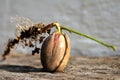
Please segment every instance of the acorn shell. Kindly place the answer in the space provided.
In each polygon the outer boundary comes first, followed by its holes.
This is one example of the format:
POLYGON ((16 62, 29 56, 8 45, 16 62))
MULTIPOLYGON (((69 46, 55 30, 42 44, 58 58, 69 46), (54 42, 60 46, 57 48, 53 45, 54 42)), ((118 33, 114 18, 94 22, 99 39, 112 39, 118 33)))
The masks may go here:
POLYGON ((63 34, 59 32, 53 32, 51 35, 46 38, 42 45, 41 50, 41 61, 43 68, 47 71, 53 72, 58 71, 63 71, 67 64, 70 56, 70 40, 67 34, 63 34))

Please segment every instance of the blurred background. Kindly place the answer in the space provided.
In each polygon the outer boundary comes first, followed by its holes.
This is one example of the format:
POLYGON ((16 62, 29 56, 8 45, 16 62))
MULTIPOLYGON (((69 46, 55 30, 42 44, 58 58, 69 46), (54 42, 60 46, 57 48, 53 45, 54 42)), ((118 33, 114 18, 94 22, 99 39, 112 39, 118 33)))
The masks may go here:
MULTIPOLYGON (((112 51, 112 49, 109 49, 89 39, 73 34, 68 33, 69 37, 70 36, 72 48, 71 54, 74 55, 96 56, 107 56, 120 55, 120 9, 120 0, 0 0, 0 53, 3 53, 3 49, 9 38, 14 38, 15 36, 15 25, 12 23, 11 22, 10 18, 16 16, 16 15, 22 17, 30 18, 33 22, 37 23, 38 22, 42 22, 48 24, 56 21, 63 25, 70 27, 68 28, 73 28, 83 33, 84 33, 88 34, 105 42, 116 45, 118 48, 119 49, 115 52, 112 51)), ((18 51, 25 53, 30 53, 30 50, 21 48, 18 48, 18 51)))

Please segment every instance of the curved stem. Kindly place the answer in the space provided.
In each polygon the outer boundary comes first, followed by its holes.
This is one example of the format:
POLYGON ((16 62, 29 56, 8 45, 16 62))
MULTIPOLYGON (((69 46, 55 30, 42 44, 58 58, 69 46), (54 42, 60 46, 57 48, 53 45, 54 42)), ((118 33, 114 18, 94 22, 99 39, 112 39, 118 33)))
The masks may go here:
POLYGON ((58 32, 62 33, 60 24, 58 23, 53 23, 53 25, 55 25, 58 31, 58 32))
POLYGON ((73 29, 68 28, 64 26, 61 26, 61 29, 66 30, 70 32, 73 32, 74 33, 85 37, 95 41, 109 48, 112 48, 114 52, 115 51, 117 50, 117 47, 113 45, 108 44, 102 41, 88 35, 80 32, 73 29))

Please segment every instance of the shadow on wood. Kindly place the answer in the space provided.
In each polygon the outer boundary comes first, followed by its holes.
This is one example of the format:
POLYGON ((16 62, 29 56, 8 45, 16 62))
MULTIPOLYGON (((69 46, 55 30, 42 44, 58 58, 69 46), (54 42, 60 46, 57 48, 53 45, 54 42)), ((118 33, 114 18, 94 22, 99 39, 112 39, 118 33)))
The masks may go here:
POLYGON ((45 72, 43 68, 37 68, 29 66, 26 66, 22 65, 24 66, 20 65, 0 65, 0 69, 3 70, 5 70, 11 72, 23 73, 32 72, 45 72))

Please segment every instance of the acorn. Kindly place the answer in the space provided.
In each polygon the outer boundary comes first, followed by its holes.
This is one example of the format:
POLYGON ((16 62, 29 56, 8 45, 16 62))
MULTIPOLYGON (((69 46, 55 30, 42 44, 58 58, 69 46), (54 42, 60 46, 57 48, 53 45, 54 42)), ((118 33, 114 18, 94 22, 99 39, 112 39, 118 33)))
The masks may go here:
POLYGON ((64 34, 60 32, 56 31, 57 32, 54 32, 49 36, 46 38, 42 45, 41 50, 41 63, 45 71, 54 72, 61 72, 65 70, 63 69, 65 69, 70 57, 70 49, 71 51, 70 44, 70 40, 67 34, 64 34))

